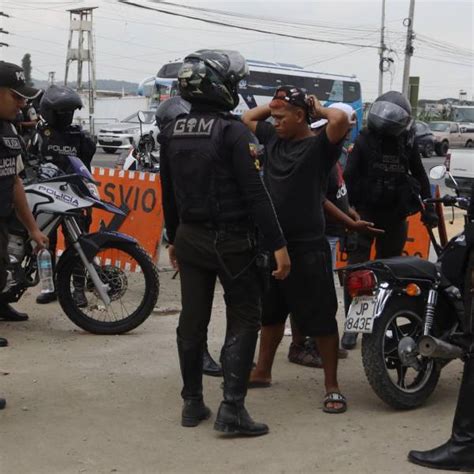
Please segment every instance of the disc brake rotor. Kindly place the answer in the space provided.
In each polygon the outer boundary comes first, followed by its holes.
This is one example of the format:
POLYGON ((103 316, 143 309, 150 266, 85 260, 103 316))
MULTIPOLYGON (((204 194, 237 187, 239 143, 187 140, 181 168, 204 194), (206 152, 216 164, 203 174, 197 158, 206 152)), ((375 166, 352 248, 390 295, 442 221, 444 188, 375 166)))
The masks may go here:
MULTIPOLYGON (((118 300, 124 296, 128 288, 128 279, 124 271, 117 267, 110 265, 104 265, 102 266, 95 266, 96 269, 101 281, 109 287, 108 294, 112 302, 118 300)), ((88 290, 93 292, 97 298, 101 298, 91 279, 89 277, 88 282, 88 290)))

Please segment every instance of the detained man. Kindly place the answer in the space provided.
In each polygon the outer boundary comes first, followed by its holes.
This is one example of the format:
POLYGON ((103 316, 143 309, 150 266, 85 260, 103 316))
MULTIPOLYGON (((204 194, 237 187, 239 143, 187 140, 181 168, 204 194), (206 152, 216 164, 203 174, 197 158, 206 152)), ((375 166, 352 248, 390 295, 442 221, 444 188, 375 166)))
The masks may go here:
POLYGON ((342 144, 350 125, 347 116, 342 110, 323 108, 315 96, 308 97, 304 92, 291 86, 284 86, 279 88, 270 104, 252 109, 242 116, 243 121, 265 147, 264 179, 273 201, 285 236, 292 261, 292 272, 285 282, 271 281, 269 289, 263 299, 262 329, 258 362, 251 375, 250 385, 263 387, 271 385, 271 372, 275 354, 283 336, 286 319, 291 313, 300 332, 314 338, 320 351, 324 369, 326 393, 323 410, 329 413, 341 413, 347 410, 347 402, 340 390, 337 377, 338 352, 339 344, 336 318, 337 300, 333 278, 330 247, 325 236, 325 223, 323 205, 329 173, 341 154, 342 144), (309 127, 310 119, 328 119, 327 128, 316 138, 309 127), (272 116, 274 125, 265 120, 272 116))

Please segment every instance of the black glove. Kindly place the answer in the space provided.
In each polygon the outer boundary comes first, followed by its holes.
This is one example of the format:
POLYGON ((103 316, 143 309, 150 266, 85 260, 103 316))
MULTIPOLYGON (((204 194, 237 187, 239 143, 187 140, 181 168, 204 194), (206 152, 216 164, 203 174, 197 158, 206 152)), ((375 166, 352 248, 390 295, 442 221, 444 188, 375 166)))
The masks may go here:
POLYGON ((439 219, 434 206, 433 204, 427 204, 424 209, 422 213, 422 222, 427 226, 431 228, 434 228, 438 226, 439 219))

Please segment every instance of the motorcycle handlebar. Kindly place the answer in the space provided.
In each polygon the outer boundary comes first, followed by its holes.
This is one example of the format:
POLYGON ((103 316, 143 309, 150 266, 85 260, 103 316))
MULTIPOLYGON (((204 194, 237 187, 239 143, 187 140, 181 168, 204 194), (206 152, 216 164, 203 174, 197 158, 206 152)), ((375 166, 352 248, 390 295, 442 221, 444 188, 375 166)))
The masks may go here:
POLYGON ((452 206, 458 204, 466 204, 463 202, 467 200, 467 198, 458 197, 450 195, 445 195, 445 196, 438 198, 432 198, 426 199, 423 201, 427 204, 433 204, 440 203, 446 206, 452 206))

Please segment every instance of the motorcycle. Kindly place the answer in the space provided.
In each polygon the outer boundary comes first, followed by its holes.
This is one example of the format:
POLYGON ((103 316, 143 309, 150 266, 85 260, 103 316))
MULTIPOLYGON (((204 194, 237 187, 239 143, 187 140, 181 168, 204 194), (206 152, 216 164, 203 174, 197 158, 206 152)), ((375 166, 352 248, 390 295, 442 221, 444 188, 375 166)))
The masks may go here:
POLYGON ((159 151, 154 151, 155 147, 155 141, 152 133, 143 134, 143 124, 145 120, 145 117, 141 111, 137 114, 140 125, 140 138, 137 146, 131 146, 129 150, 120 155, 117 161, 117 168, 127 171, 144 171, 154 173, 160 173, 159 151))
MULTIPOLYGON (((472 330, 472 316, 465 312, 465 300, 471 297, 470 292, 464 290, 471 288, 472 272, 467 270, 474 268, 474 207, 468 198, 460 196, 458 191, 456 196, 447 195, 440 198, 426 199, 425 203, 440 204, 467 211, 464 231, 452 238, 443 248, 437 241, 432 230, 427 229, 438 259, 435 263, 416 257, 399 257, 377 260, 342 268, 345 287, 353 299, 345 322, 345 332, 362 333, 362 360, 366 376, 374 392, 386 403, 395 409, 409 409, 421 406, 434 391, 438 383, 442 369, 452 360, 463 357, 468 349, 464 334, 466 330, 472 330)), ((431 179, 441 179, 447 174, 446 166, 433 167, 430 173, 431 179)), ((454 178, 448 174, 457 186, 454 178)))
MULTIPOLYGON (((135 239, 122 233, 109 231, 105 228, 93 233, 84 233, 80 224, 85 212, 97 208, 119 216, 124 216, 124 212, 114 205, 101 200, 94 179, 88 170, 77 157, 68 156, 68 173, 64 174, 54 165, 37 164, 37 171, 46 165, 49 176, 44 179, 36 178, 46 173, 34 173, 29 169, 29 177, 25 182, 25 190, 29 206, 42 232, 49 235, 61 226, 71 243, 58 259, 55 271, 56 289, 58 300, 67 317, 80 328, 95 334, 120 334, 133 330, 148 318, 156 304, 159 292, 158 274, 151 258, 139 245, 135 239), (73 294, 78 287, 86 294, 87 303, 78 305, 73 294)), ((18 301, 27 289, 39 284, 39 275, 34 248, 26 230, 17 219, 13 218, 9 223, 9 241, 8 250, 10 261, 7 271, 8 279, 3 292, 3 299, 12 302, 18 301)))

